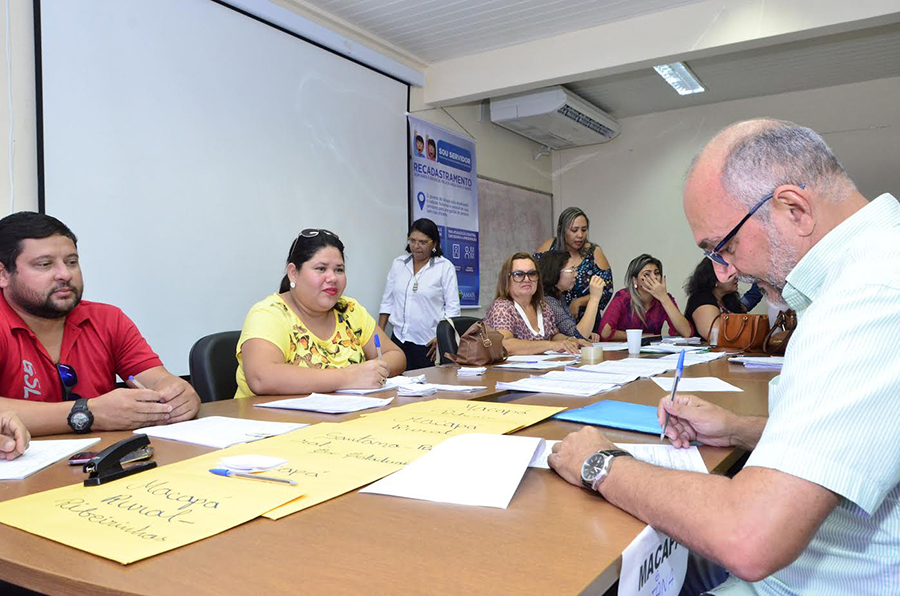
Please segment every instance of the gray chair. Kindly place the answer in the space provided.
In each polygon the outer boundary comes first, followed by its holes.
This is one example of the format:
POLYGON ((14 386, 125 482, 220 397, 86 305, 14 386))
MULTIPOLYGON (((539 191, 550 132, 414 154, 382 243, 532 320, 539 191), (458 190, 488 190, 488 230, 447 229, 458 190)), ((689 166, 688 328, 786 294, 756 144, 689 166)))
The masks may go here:
POLYGON ((237 361, 235 354, 241 331, 227 331, 213 334, 204 337, 197 341, 192 348, 189 355, 189 363, 191 383, 204 403, 234 398, 237 387, 236 377, 237 361))

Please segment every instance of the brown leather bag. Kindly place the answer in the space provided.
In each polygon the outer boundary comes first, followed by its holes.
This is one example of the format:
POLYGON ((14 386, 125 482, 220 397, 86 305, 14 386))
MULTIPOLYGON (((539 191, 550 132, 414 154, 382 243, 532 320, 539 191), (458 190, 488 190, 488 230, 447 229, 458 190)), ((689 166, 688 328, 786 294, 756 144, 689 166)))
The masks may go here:
POLYGON ((715 318, 710 327, 710 337, 718 325, 717 347, 721 348, 744 351, 762 351, 763 344, 769 329, 768 315, 757 315, 742 313, 722 313, 715 318))
POLYGON ((483 366, 506 360, 508 353, 502 342, 503 336, 482 321, 478 321, 470 326, 468 330, 458 338, 457 355, 452 355, 448 352, 444 355, 456 364, 467 366, 483 366))
POLYGON ((780 311, 777 316, 774 324, 764 340, 763 347, 763 351, 770 355, 777 356, 784 355, 789 340, 797 324, 796 312, 792 310, 780 311))

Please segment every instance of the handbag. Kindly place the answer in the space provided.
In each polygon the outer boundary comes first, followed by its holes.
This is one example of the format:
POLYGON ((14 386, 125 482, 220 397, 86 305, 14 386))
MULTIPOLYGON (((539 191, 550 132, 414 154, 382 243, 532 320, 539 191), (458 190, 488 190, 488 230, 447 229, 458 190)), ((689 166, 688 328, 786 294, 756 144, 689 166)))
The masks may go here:
POLYGON ((508 353, 502 342, 503 336, 482 321, 478 321, 470 326, 468 330, 457 338, 458 349, 455 356, 448 352, 444 355, 455 364, 467 366, 482 366, 499 362, 506 360, 508 353))
POLYGON ((736 349, 742 351, 761 351, 769 329, 768 314, 757 315, 742 313, 721 313, 713 321, 710 327, 710 338, 717 330, 718 334, 717 347, 728 349, 736 349))
POLYGON ((774 324, 765 338, 763 345, 763 351, 768 354, 774 356, 784 355, 789 340, 797 324, 797 318, 795 310, 789 310, 785 311, 780 311, 777 316, 774 324))

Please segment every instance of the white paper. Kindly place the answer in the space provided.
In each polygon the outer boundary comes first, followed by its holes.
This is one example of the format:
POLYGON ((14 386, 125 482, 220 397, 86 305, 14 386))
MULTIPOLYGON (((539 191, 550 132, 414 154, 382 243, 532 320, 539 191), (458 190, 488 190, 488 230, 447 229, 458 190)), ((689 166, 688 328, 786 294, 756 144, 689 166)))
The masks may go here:
POLYGON ((573 357, 569 359, 556 361, 516 361, 494 366, 497 368, 531 370, 546 370, 563 367, 576 361, 573 357))
POLYGON ((384 385, 376 388, 360 389, 344 389, 336 391, 336 393, 355 395, 365 395, 382 391, 395 389, 401 386, 417 383, 421 383, 425 381, 425 374, 415 376, 408 376, 400 375, 386 379, 384 385))
POLYGON ((394 397, 378 398, 350 395, 334 395, 313 393, 309 396, 302 398, 293 398, 263 403, 257 403, 254 407, 310 411, 333 414, 348 413, 366 409, 382 407, 390 403, 394 397))
POLYGON ((585 371, 577 367, 568 367, 563 371, 551 371, 540 376, 540 378, 553 380, 568 381, 598 382, 622 385, 632 382, 638 378, 638 374, 616 374, 585 371))
POLYGON ((419 397, 432 395, 437 393, 437 389, 426 385, 427 384, 416 384, 397 388, 397 396, 402 397, 419 397))
POLYGON ((673 370, 677 367, 677 362, 663 358, 658 359, 642 358, 625 358, 627 359, 605 361, 597 364, 582 366, 579 370, 583 371, 620 374, 635 374, 641 377, 651 377, 668 371, 673 370))
MULTIPOLYGON (((727 352, 686 352, 684 362, 685 366, 690 366, 696 364, 704 363, 719 359, 727 356, 727 352)), ((677 353, 660 358, 660 360, 677 362, 679 356, 677 353)))
POLYGON ((462 367, 458 369, 457 374, 459 376, 478 376, 482 375, 487 371, 486 367, 462 367))
POLYGON ((593 344, 593 346, 602 348, 605 351, 618 351, 627 350, 628 348, 627 342, 598 342, 593 344))
POLYGON ((233 445, 257 440, 286 433, 308 425, 303 424, 263 421, 217 416, 211 416, 168 425, 153 426, 135 430, 134 434, 145 434, 151 437, 171 440, 217 448, 223 448, 233 445))
POLYGON ((77 453, 87 450, 91 446, 99 442, 101 438, 87 438, 85 439, 53 440, 39 440, 31 441, 25 452, 14 460, 0 460, 0 480, 21 480, 50 465, 77 453))
POLYGON ((756 357, 740 356, 729 359, 733 362, 743 363, 746 368, 751 368, 771 370, 779 370, 782 368, 784 361, 784 357, 756 357))
POLYGON ((664 342, 655 342, 641 348, 641 352, 660 353, 670 353, 679 354, 682 350, 688 353, 699 351, 707 350, 707 346, 676 345, 664 342))
POLYGON ((507 357, 507 362, 538 362, 560 357, 561 353, 550 352, 548 353, 537 355, 511 355, 507 357))
POLYGON ((483 390, 487 388, 486 386, 465 385, 443 384, 437 384, 423 383, 422 386, 435 389, 439 391, 443 391, 467 393, 475 392, 483 390))
POLYGON ((538 377, 531 377, 510 382, 497 382, 495 386, 497 390, 521 391, 526 392, 555 394, 586 397, 614 389, 619 386, 613 383, 549 380, 538 377))
MULTIPOLYGON (((682 377, 677 388, 679 392, 703 392, 708 391, 731 392, 740 392, 744 390, 716 377, 682 377)), ((671 392, 672 386, 674 382, 674 377, 653 377, 652 381, 658 385, 667 392, 671 392)))
POLYGON ((251 473, 271 470, 288 462, 289 460, 272 456, 246 454, 221 458, 216 466, 240 472, 251 473))
POLYGON ((361 490, 360 493, 372 493, 448 503, 506 508, 515 492, 528 465, 535 453, 543 450, 543 439, 532 437, 471 433, 452 437, 437 445, 429 452, 393 474, 361 490))
MULTIPOLYGON (((685 449, 676 448, 670 444, 643 444, 617 443, 616 446, 631 453, 638 460, 669 469, 704 473, 708 473, 697 446, 692 446, 685 449)), ((531 467, 549 469, 547 458, 552 451, 553 445, 561 441, 555 440, 546 440, 544 450, 536 453, 529 465, 531 467)))
POLYGON ((688 337, 673 336, 669 337, 663 338, 661 343, 674 345, 687 346, 698 346, 702 344, 702 338, 698 337, 688 337))
POLYGON ((674 541, 665 534, 647 526, 623 552, 618 591, 618 596, 678 596, 686 575, 688 555, 688 549, 674 541))

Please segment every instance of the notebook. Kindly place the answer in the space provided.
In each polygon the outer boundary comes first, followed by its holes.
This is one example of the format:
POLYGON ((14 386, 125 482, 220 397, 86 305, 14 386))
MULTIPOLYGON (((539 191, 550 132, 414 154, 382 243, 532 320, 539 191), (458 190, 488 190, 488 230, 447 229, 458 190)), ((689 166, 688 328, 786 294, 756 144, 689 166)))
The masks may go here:
POLYGON ((657 408, 653 406, 609 400, 602 400, 592 405, 559 413, 553 417, 563 420, 585 424, 596 425, 648 433, 658 435, 662 432, 657 417, 657 408))

